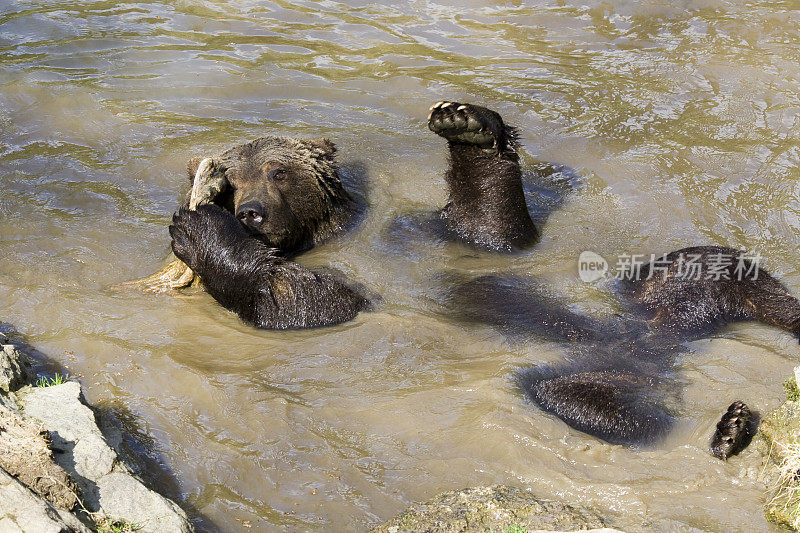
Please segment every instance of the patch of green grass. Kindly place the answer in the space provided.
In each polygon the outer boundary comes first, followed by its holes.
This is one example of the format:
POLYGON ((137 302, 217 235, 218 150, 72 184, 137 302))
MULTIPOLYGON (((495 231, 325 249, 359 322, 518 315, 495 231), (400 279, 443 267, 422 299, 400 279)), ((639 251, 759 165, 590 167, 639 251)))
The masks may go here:
POLYGON ((780 475, 775 496, 768 502, 766 510, 767 518, 779 524, 796 531, 800 528, 800 444, 793 442, 782 446, 783 460, 779 466, 780 475))
POLYGON ((138 525, 120 520, 116 521, 104 517, 96 520, 97 533, 133 533, 141 529, 138 525))
POLYGON ((517 524, 512 524, 503 532, 506 533, 528 533, 526 529, 522 527, 517 524))
POLYGON ((788 401, 800 401, 800 390, 798 389, 798 385, 795 378, 790 378, 784 382, 783 387, 788 401))
POLYGON ((778 476, 771 483, 765 511, 768 519, 795 531, 800 531, 800 403, 796 400, 800 394, 797 389, 796 379, 789 379, 784 384, 788 401, 768 415, 761 423, 761 433, 769 447, 769 456, 778 469, 778 476))
POLYGON ((41 388, 59 385, 65 383, 67 380, 67 376, 55 373, 54 377, 50 378, 44 376, 40 376, 38 380, 36 381, 35 386, 41 388))

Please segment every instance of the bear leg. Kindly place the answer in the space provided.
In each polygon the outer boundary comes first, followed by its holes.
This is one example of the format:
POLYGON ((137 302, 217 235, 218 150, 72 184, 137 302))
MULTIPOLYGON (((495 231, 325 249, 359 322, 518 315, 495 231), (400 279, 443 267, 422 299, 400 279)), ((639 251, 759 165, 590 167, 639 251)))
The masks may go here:
POLYGON ((475 247, 500 252, 513 252, 530 248, 538 241, 539 233, 532 220, 526 204, 518 155, 516 151, 517 131, 504 124, 499 114, 485 107, 446 101, 432 105, 428 121, 428 128, 448 140, 450 155, 449 167, 445 177, 448 188, 448 202, 440 214, 447 236, 475 247))
POLYGON ((610 371, 570 372, 561 373, 555 370, 531 368, 520 373, 519 382, 527 396, 544 411, 553 414, 572 427, 580 431, 597 437, 610 443, 631 446, 645 446, 655 444, 668 432, 673 423, 673 419, 653 396, 653 391, 656 386, 652 378, 627 372, 610 371))

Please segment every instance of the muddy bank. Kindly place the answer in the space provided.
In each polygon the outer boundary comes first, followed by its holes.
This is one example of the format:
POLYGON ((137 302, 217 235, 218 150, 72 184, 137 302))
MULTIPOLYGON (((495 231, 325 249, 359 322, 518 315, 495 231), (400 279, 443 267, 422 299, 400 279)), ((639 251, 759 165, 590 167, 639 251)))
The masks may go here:
POLYGON ((0 333, 0 531, 44 532, 109 530, 113 527, 155 532, 192 532, 193 528, 184 511, 175 503, 147 487, 120 454, 123 435, 111 425, 104 424, 101 432, 95 411, 87 405, 78 382, 59 379, 37 379, 31 368, 31 351, 23 345, 12 343, 6 335, 0 333))

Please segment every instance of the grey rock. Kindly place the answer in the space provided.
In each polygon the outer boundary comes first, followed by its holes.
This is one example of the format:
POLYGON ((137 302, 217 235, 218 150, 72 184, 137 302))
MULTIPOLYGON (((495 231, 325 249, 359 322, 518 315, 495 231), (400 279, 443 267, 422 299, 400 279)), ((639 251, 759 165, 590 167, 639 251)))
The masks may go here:
POLYGON ((31 389, 22 399, 24 414, 37 420, 51 433, 54 448, 63 452, 55 455, 56 462, 71 474, 82 490, 84 499, 84 504, 90 512, 99 510, 96 492, 96 481, 113 470, 117 455, 106 442, 96 424, 93 411, 82 402, 80 385, 76 382, 68 382, 60 385, 31 389))
POLYGON ((84 402, 78 382, 68 382, 63 384, 49 387, 31 389, 21 399, 24 414, 39 421, 52 435, 53 447, 62 452, 54 455, 56 462, 64 468, 79 485, 83 494, 83 503, 87 510, 99 513, 112 520, 120 520, 136 524, 144 532, 191 532, 192 528, 183 510, 164 497, 146 488, 142 482, 130 474, 98 428, 94 413, 84 402))
POLYGON ((0 390, 0 408, 4 408, 16 413, 20 412, 19 411, 19 407, 16 400, 16 397, 13 393, 5 394, 0 390))
MULTIPOLYGON (((7 393, 15 391, 27 384, 31 378, 30 369, 30 364, 25 355, 14 346, 10 344, 2 344, 0 347, 0 390, 7 393)), ((4 336, 0 341, 5 340, 4 336)))
POLYGON ((60 511, 43 499, 35 494, 0 468, 0 530, 4 533, 90 533, 89 529, 84 526, 74 515, 64 511, 60 511))
MULTIPOLYGON (((623 531, 615 529, 607 528, 599 528, 597 529, 579 530, 583 533, 624 533, 623 531)), ((529 533, 568 533, 565 531, 542 530, 525 530, 529 533)))
POLYGON ((608 531, 602 519, 592 512, 552 500, 541 499, 524 489, 499 485, 488 487, 479 487, 446 492, 423 504, 414 505, 390 521, 373 529, 373 533, 431 532, 442 533, 459 533, 485 531, 504 531, 513 526, 518 526, 528 531, 556 531, 595 530, 608 531))
POLYGON ((26 486, 33 492, 58 508, 70 511, 78 506, 80 498, 80 489, 65 470, 55 462, 52 454, 50 434, 29 418, 23 418, 14 412, 0 407, 0 468, 26 486))
POLYGON ((98 490, 100 497, 100 506, 104 514, 111 517, 138 517, 129 519, 137 525, 142 531, 187 533, 192 530, 186 519, 184 512, 175 503, 148 489, 131 475, 127 474, 114 472, 105 476, 98 481, 98 490))
POLYGON ((91 434, 77 441, 72 451, 72 455, 75 462, 75 471, 87 479, 92 480, 97 480, 110 473, 114 468, 117 461, 116 453, 112 450, 103 438, 93 434, 91 434))

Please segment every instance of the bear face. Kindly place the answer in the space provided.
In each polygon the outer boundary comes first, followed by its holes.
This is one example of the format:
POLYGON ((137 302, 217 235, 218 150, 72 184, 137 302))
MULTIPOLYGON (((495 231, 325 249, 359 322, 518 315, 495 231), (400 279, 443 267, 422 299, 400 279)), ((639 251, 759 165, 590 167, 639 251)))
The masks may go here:
POLYGON ((334 144, 327 140, 301 140, 282 137, 264 137, 234 147, 216 156, 190 160, 188 167, 193 186, 186 203, 175 215, 170 230, 173 251, 202 281, 206 291, 222 305, 257 327, 268 329, 287 329, 329 326, 350 320, 372 306, 362 287, 347 280, 340 273, 325 269, 309 269, 287 258, 323 241, 349 227, 356 218, 358 207, 339 180, 334 144))
MULTIPOLYGON (((345 228, 355 211, 354 202, 341 183, 335 158, 336 147, 328 139, 305 140, 282 137, 264 137, 233 147, 211 159, 211 167, 224 174, 227 186, 214 202, 233 214, 251 235, 256 236, 266 244, 288 254, 300 252, 324 241, 345 228)), ((201 159, 190 160, 188 167, 189 175, 194 178, 201 159)))

